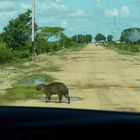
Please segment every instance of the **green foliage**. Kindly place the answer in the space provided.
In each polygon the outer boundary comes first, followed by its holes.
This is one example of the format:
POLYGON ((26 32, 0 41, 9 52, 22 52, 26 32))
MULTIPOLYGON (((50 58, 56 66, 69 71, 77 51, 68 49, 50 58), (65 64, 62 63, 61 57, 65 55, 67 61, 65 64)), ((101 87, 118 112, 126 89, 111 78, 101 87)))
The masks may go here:
POLYGON ((60 39, 60 41, 59 42, 61 47, 63 48, 67 48, 71 46, 72 44, 72 42, 70 38, 68 37, 63 33, 62 32, 60 39))
POLYGON ((65 28, 59 27, 43 27, 41 28, 40 28, 37 34, 37 38, 38 37, 47 41, 48 41, 48 39, 54 36, 54 37, 59 38, 60 38, 62 33, 63 33, 64 29, 65 28))
POLYGON ((87 44, 92 42, 92 35, 88 34, 85 36, 86 40, 84 40, 88 43, 87 44))
POLYGON ((48 52, 48 43, 44 38, 40 38, 42 37, 38 35, 40 34, 37 34, 35 42, 36 50, 37 54, 39 54, 43 53, 48 52))
POLYGON ((24 59, 25 58, 29 58, 31 56, 31 52, 28 50, 19 50, 17 51, 13 51, 13 52, 15 56, 15 57, 24 59))
POLYGON ((131 43, 138 44, 140 43, 140 28, 127 28, 129 29, 125 29, 121 34, 121 37, 120 38, 121 42, 131 43))
POLYGON ((22 87, 17 86, 19 87, 15 87, 11 89, 9 89, 8 88, 7 93, 2 96, 3 98, 3 99, 11 101, 20 100, 32 99, 36 97, 37 97, 38 94, 34 87, 24 87, 20 86, 22 87))
POLYGON ((7 48, 5 43, 1 42, 0 43, 0 63, 3 64, 8 62, 12 62, 10 61, 14 60, 14 56, 12 52, 9 48, 7 48))
POLYGON ((87 43, 87 44, 92 42, 92 35, 88 34, 87 35, 83 35, 79 34, 81 35, 76 35, 72 36, 71 40, 74 42, 79 43, 87 43))
POLYGON ((70 47, 71 43, 71 39, 70 39, 63 33, 64 29, 65 28, 59 27, 43 27, 42 29, 41 27, 36 36, 36 46, 38 55, 40 53, 48 52, 46 53, 50 53, 49 52, 53 53, 61 49, 70 47), (52 37, 53 37, 59 40, 56 41, 50 41, 48 40, 52 37))
POLYGON ((108 43, 109 42, 113 40, 113 36, 112 35, 108 35, 107 38, 108 43))
POLYGON ((113 41, 109 43, 106 45, 106 47, 111 48, 117 49, 118 50, 125 51, 130 53, 133 52, 131 53, 136 53, 140 52, 140 45, 138 44, 129 44, 117 43, 114 41, 113 43, 113 41))
POLYGON ((81 44, 76 45, 78 44, 73 44, 69 49, 72 51, 80 51, 83 47, 84 49, 85 45, 81 44))
POLYGON ((99 41, 104 40, 105 42, 106 38, 103 34, 99 33, 95 36, 95 41, 99 41))
MULTIPOLYGON (((22 14, 21 14, 15 19, 10 20, 8 25, 4 28, 4 32, 1 35, 1 37, 5 43, 6 43, 8 47, 12 49, 17 51, 18 50, 24 50, 24 49, 32 51, 31 50, 31 24, 32 20, 31 15, 31 10, 28 10, 28 11, 22 14)), ((37 25, 35 25, 36 28, 34 29, 37 29, 37 25)))

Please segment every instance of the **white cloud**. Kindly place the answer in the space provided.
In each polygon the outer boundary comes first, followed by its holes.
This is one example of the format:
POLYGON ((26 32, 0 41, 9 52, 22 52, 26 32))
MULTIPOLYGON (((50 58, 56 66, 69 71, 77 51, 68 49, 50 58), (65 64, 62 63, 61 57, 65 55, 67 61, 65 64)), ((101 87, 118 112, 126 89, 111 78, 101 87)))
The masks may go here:
POLYGON ((37 1, 37 6, 36 6, 38 10, 42 11, 46 11, 52 9, 55 11, 60 10, 58 11, 62 11, 67 10, 68 7, 64 4, 60 2, 62 1, 59 0, 46 0, 42 1, 37 1))
POLYGON ((15 17, 17 15, 17 11, 12 11, 10 12, 0 12, 0 18, 4 20, 7 20, 7 18, 15 17))
POLYGON ((111 16, 117 16, 115 17, 120 16, 128 16, 130 14, 129 9, 127 6, 123 6, 122 8, 118 9, 114 8, 113 10, 108 10, 106 11, 106 15, 111 16))
POLYGON ((68 22, 65 20, 63 20, 61 26, 65 28, 68 26, 68 22))
POLYGON ((87 16, 86 12, 82 10, 77 10, 72 13, 70 13, 70 16, 74 17, 79 18, 87 16))
POLYGON ((0 1, 0 12, 8 11, 12 11, 15 10, 15 6, 13 2, 11 1, 0 1))
POLYGON ((32 5, 27 4, 25 3, 21 3, 20 6, 21 8, 27 10, 27 9, 31 9, 32 5))
POLYGON ((115 7, 113 10, 108 10, 106 13, 107 15, 112 16, 118 16, 119 12, 115 7))
POLYGON ((127 15, 129 15, 130 14, 129 9, 127 6, 124 6, 124 8, 123 6, 121 10, 122 14, 127 15))

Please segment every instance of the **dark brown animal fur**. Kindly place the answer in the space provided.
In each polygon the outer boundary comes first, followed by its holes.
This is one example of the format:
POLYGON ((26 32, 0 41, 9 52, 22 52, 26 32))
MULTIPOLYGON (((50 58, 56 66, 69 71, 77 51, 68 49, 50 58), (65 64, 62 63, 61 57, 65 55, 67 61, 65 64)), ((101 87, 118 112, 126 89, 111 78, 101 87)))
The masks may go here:
POLYGON ((68 103, 70 103, 70 100, 68 88, 62 83, 58 82, 54 82, 54 83, 48 85, 44 85, 44 84, 36 86, 36 89, 39 90, 42 88, 44 88, 44 92, 46 96, 46 102, 50 102, 52 94, 53 95, 58 95, 59 101, 61 103, 63 95, 64 96, 68 99, 68 103))

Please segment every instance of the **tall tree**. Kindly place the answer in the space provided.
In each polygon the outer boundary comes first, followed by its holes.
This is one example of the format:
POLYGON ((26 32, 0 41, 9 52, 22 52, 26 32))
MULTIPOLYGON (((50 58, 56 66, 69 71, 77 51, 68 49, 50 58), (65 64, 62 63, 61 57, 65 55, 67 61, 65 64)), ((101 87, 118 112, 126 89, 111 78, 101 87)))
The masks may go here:
POLYGON ((40 28, 40 31, 38 32, 38 36, 39 36, 47 41, 48 41, 49 38, 54 37, 59 38, 60 40, 60 38, 63 33, 65 29, 61 27, 44 27, 40 28))
POLYGON ((92 42, 92 35, 88 34, 86 36, 86 40, 85 41, 87 44, 92 42))
POLYGON ((108 43, 109 42, 113 40, 113 36, 112 35, 108 35, 107 38, 108 43))
POLYGON ((87 43, 87 44, 91 42, 92 42, 92 35, 89 34, 85 35, 80 34, 78 35, 71 36, 73 37, 71 38, 73 42, 80 43, 87 43))
POLYGON ((140 28, 127 28, 129 29, 125 29, 121 34, 121 37, 120 38, 121 42, 132 43, 139 43, 140 37, 140 28))
POLYGON ((61 44, 63 48, 65 48, 69 47, 71 43, 71 39, 67 37, 64 33, 62 33, 60 39, 60 44, 61 44))
POLYGON ((106 38, 103 34, 99 33, 95 36, 95 41, 99 41, 104 40, 105 42, 106 38))
MULTIPOLYGON (((3 40, 7 45, 8 47, 13 49, 14 50, 31 49, 31 21, 32 23, 31 18, 31 10, 28 10, 28 11, 22 14, 21 14, 15 19, 10 20, 8 25, 4 29, 4 31, 1 35, 1 36, 3 40)), ((36 28, 37 30, 37 25, 35 26, 36 28)))

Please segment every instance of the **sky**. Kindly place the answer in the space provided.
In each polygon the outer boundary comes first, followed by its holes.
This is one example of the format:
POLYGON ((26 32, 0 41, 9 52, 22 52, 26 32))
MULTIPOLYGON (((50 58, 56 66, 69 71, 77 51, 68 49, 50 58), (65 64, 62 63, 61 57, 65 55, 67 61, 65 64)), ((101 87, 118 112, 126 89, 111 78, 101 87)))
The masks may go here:
MULTIPOLYGON (((114 39, 119 39, 121 33, 125 28, 134 27, 140 27, 140 9, 139 11, 140 5, 140 0, 36 0, 36 21, 39 26, 61 26, 65 28, 65 33, 69 36, 71 36, 77 34, 92 34, 94 37, 97 33, 101 33, 107 36, 107 35, 111 34, 116 38, 114 39)), ((32 5, 32 0, 0 0, 0 32, 2 32, 4 27, 7 25, 9 20, 16 18, 19 14, 24 12, 28 10, 26 9, 31 9, 32 5)))

